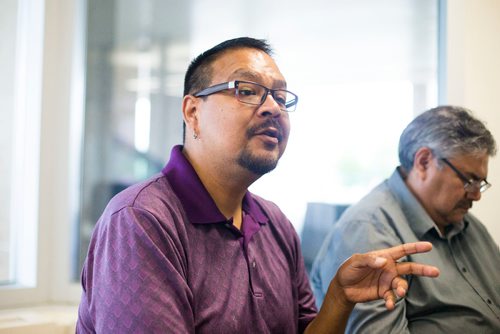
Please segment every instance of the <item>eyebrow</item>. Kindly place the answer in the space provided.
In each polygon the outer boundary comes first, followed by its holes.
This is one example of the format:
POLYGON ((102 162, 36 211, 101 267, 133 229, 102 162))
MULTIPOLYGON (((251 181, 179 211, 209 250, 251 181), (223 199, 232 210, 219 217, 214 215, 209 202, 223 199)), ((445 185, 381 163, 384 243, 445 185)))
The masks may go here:
MULTIPOLYGON (((239 69, 237 70, 231 74, 230 79, 234 80, 241 79, 251 81, 262 84, 262 76, 256 72, 246 69, 239 69)), ((286 81, 282 80, 273 80, 273 84, 271 88, 287 88, 286 81)))
POLYGON ((487 178, 482 178, 473 173, 468 173, 470 174, 472 179, 478 181, 485 181, 486 179, 487 178))
POLYGON ((469 178, 469 180, 472 179, 476 181, 479 181, 486 180, 486 178, 483 178, 479 176, 473 172, 465 171, 462 170, 464 169, 461 169, 461 173, 465 176, 469 178))
POLYGON ((482 178, 478 176, 478 175, 472 172, 462 172, 463 175, 467 177, 468 175, 469 180, 472 179, 476 181, 481 181, 486 180, 486 178, 482 178))

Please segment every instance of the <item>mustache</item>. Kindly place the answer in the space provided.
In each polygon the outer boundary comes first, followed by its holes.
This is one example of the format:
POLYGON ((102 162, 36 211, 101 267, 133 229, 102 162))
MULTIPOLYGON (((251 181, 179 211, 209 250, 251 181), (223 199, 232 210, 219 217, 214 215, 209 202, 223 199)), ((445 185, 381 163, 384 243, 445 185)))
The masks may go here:
POLYGON ((282 126, 278 120, 272 119, 267 119, 266 121, 261 124, 256 125, 252 127, 247 130, 247 137, 250 138, 256 134, 268 128, 272 127, 276 129, 277 129, 277 137, 280 142, 283 138, 283 130, 282 126))
POLYGON ((455 208, 469 209, 472 208, 473 205, 471 200, 461 200, 456 204, 455 208))

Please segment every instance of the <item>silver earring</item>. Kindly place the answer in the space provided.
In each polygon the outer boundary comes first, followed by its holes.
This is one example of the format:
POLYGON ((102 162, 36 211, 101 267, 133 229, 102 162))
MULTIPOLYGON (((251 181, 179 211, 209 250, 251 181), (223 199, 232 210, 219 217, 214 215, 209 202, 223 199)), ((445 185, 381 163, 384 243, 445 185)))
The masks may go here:
POLYGON ((193 133, 193 137, 195 140, 198 139, 198 135, 195 133, 193 133))

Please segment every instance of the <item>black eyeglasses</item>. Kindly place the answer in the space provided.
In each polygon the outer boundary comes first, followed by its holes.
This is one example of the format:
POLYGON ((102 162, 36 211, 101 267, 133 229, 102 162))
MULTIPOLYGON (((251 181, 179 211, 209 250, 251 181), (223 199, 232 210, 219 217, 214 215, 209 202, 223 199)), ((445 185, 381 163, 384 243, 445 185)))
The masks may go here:
POLYGON ((442 161, 448 165, 463 182, 464 184, 464 188, 466 192, 475 192, 479 190, 480 193, 482 193, 488 189, 493 185, 489 184, 486 179, 482 180, 479 180, 469 179, 456 168, 450 161, 445 158, 441 158, 442 161))
POLYGON ((234 80, 236 81, 232 81, 214 85, 204 89, 194 94, 195 97, 207 96, 224 90, 234 89, 237 100, 243 103, 259 106, 263 104, 269 94, 270 94, 279 106, 282 111, 292 112, 295 111, 298 100, 298 96, 290 91, 282 89, 271 89, 257 83, 246 81, 234 80))

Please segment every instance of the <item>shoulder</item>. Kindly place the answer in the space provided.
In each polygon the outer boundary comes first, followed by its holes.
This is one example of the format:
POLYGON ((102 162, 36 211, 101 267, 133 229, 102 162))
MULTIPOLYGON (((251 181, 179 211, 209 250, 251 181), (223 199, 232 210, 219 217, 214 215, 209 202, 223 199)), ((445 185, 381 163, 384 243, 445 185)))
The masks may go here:
POLYGON ((347 208, 338 221, 334 222, 331 226, 314 261, 311 273, 311 283, 320 304, 321 304, 330 282, 340 266, 346 259, 356 253, 363 253, 400 244, 401 240, 396 231, 392 228, 393 222, 403 215, 397 200, 384 181, 375 188, 358 202, 347 208))
POLYGON ((177 198, 174 193, 166 177, 162 174, 157 174, 144 181, 131 185, 113 197, 109 202, 104 213, 113 214, 127 207, 153 212, 157 210, 159 206, 163 206, 167 203, 177 198))
POLYGON ((354 253, 363 253, 377 249, 390 247, 403 243, 400 231, 409 228, 404 224, 407 220, 397 200, 384 182, 379 185, 357 203, 349 207, 344 213, 338 221, 332 224, 319 253, 317 257, 317 261, 330 261, 334 258, 337 266, 354 253))
POLYGON ((342 230, 347 229, 359 228, 368 229, 380 229, 378 230, 392 229, 391 224, 395 221, 400 221, 405 219, 403 210, 398 200, 389 188, 385 181, 375 188, 358 202, 347 208, 343 215, 335 225, 339 226, 342 230))
POLYGON ((96 225, 96 229, 105 230, 113 226, 113 229, 119 228, 122 229, 126 226, 134 228, 126 230, 131 232, 135 229, 165 231, 170 231, 168 235, 182 226, 185 219, 185 213, 181 203, 173 191, 166 177, 162 174, 157 174, 146 180, 130 186, 113 197, 109 202, 96 225), (152 225, 156 227, 151 229, 152 225))

